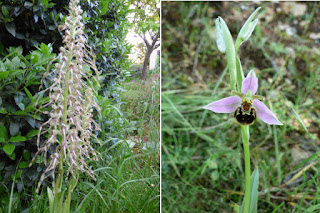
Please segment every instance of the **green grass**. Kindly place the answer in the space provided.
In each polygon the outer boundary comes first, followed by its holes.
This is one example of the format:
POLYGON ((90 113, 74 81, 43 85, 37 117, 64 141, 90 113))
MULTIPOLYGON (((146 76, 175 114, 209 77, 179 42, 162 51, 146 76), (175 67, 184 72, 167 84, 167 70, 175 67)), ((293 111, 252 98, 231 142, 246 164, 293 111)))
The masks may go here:
MULTIPOLYGON (((250 3, 241 3, 246 10, 241 10, 238 3, 162 2, 163 15, 162 28, 162 146, 162 212, 233 212, 234 204, 241 204, 244 194, 244 163, 240 127, 229 114, 218 114, 202 109, 209 103, 230 95, 229 76, 226 69, 226 57, 217 50, 213 36, 214 20, 219 14, 226 22, 234 37, 248 16, 239 14, 250 14, 258 5, 250 3)), ((290 14, 278 13, 274 12, 274 16, 271 20, 263 18, 269 14, 260 15, 261 20, 251 38, 241 46, 239 54, 245 75, 252 69, 256 71, 259 81, 258 94, 265 96, 267 106, 271 108, 284 125, 280 127, 267 125, 258 119, 250 129, 251 170, 259 168, 259 189, 258 212, 317 212, 319 207, 319 149, 320 105, 318 99, 320 92, 318 81, 320 74, 320 60, 314 50, 320 46, 307 36, 316 29, 309 26, 308 30, 294 38, 288 36, 277 28, 281 19, 285 24, 295 19, 299 22, 310 19, 310 26, 318 19, 319 11, 313 16, 294 17, 290 14), (290 48, 294 50, 293 54, 289 52, 290 48)), ((274 3, 262 3, 263 8, 273 11, 274 3)), ((307 14, 311 13, 318 4, 307 4, 307 14)))
MULTIPOLYGON (((80 176, 80 180, 72 194, 71 208, 72 212, 159 212, 159 191, 160 187, 159 170, 157 163, 159 161, 157 152, 152 149, 147 149, 141 154, 132 153, 132 151, 125 141, 119 141, 108 149, 104 146, 99 149, 104 159, 97 162, 93 161, 91 164, 96 174, 97 179, 96 182, 84 175, 80 176)), ((31 194, 21 193, 20 197, 26 196, 33 199, 29 203, 29 208, 24 212, 44 212, 48 211, 48 199, 46 187, 43 187, 38 196, 36 193, 31 194)), ((48 180, 46 184, 51 184, 48 180)), ((16 213, 21 211, 12 211, 16 213)), ((16 208, 19 209, 19 204, 16 208)))

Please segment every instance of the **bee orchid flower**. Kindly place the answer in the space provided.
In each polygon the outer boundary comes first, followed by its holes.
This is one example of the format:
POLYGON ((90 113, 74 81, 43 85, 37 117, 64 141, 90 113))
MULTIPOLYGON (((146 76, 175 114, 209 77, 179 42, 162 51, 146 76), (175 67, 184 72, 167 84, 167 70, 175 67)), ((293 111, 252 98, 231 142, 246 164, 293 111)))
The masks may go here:
POLYGON ((261 119, 264 122, 271 125, 283 125, 276 117, 274 113, 261 101, 265 98, 261 96, 255 95, 257 91, 258 87, 258 79, 255 73, 252 69, 248 74, 246 78, 244 78, 242 82, 241 93, 237 92, 233 92, 234 96, 227 97, 209 104, 204 108, 212 111, 218 113, 234 113, 234 117, 239 124, 244 125, 250 125, 254 123, 257 117, 261 119))

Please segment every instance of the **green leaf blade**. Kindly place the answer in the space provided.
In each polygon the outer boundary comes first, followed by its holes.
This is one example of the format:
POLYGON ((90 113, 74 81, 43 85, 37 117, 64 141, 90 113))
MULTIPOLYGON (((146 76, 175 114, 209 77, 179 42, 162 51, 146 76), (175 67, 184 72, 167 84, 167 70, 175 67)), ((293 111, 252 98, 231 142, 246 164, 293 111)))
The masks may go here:
POLYGON ((297 112, 292 108, 291 109, 292 111, 294 116, 295 116, 299 123, 307 133, 309 133, 307 128, 306 127, 304 123, 297 112))
POLYGON ((8 138, 8 131, 5 126, 1 125, 0 126, 0 142, 6 142, 8 138))
POLYGON ((40 47, 45 56, 49 56, 49 48, 46 44, 42 43, 41 43, 40 47))
POLYGON ((23 161, 19 163, 19 167, 20 169, 27 168, 28 167, 28 163, 24 161, 23 161))
POLYGON ((2 6, 2 13, 7 19, 9 16, 9 12, 5 6, 2 6))
POLYGON ((256 169, 255 169, 251 176, 250 180, 251 184, 250 201, 250 207, 249 209, 250 213, 257 213, 258 199, 258 195, 259 177, 259 172, 258 168, 256 169))
POLYGON ((15 37, 16 35, 16 27, 14 23, 7 23, 5 26, 7 30, 11 35, 15 37))
POLYGON ((33 137, 34 136, 38 135, 39 131, 40 130, 32 130, 30 131, 29 131, 25 137, 28 139, 33 137))
POLYGON ((6 144, 3 146, 3 150, 7 155, 11 155, 15 149, 15 146, 11 144, 6 144))
POLYGON ((22 142, 27 140, 25 137, 21 136, 14 136, 16 137, 11 137, 9 141, 12 142, 22 142))

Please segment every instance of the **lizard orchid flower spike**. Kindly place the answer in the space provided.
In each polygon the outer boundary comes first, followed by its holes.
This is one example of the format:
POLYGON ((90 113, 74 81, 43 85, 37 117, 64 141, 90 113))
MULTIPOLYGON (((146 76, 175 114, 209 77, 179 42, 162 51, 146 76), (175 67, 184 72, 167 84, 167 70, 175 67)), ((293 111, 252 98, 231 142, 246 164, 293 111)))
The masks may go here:
POLYGON ((250 125, 254 123, 257 117, 261 119, 264 122, 271 125, 283 125, 276 117, 274 113, 261 101, 265 98, 261 96, 255 95, 257 91, 258 87, 258 78, 253 70, 248 73, 246 78, 242 82, 241 93, 237 92, 232 93, 236 95, 232 96, 210 103, 204 108, 217 113, 233 113, 236 120, 239 124, 246 125, 250 125))
MULTIPOLYGON (((74 180, 78 181, 78 171, 86 173, 96 181, 95 174, 91 167, 87 162, 88 159, 98 161, 101 156, 92 146, 93 138, 100 142, 94 132, 100 129, 94 118, 93 106, 99 114, 101 112, 100 107, 96 101, 97 92, 94 87, 94 82, 99 85, 99 75, 94 59, 94 54, 87 49, 86 40, 84 33, 84 25, 81 20, 83 11, 79 5, 81 0, 71 0, 69 3, 69 15, 67 16, 63 25, 59 25, 59 30, 64 31, 63 41, 64 46, 59 48, 60 52, 58 56, 55 60, 60 60, 55 65, 55 70, 48 69, 45 76, 51 75, 54 83, 48 88, 44 92, 49 90, 49 102, 40 108, 48 107, 48 111, 43 112, 49 114, 49 120, 40 126, 37 143, 39 149, 30 164, 30 167, 35 160, 37 155, 44 153, 45 164, 47 161, 47 155, 50 154, 50 160, 46 169, 42 175, 38 184, 37 191, 38 192, 42 183, 50 171, 54 181, 52 181, 57 199, 62 194, 62 179, 64 175, 67 180, 72 176, 74 180), (40 144, 40 135, 48 132, 48 139, 40 144), (85 65, 89 66, 97 74, 94 76, 84 69, 85 65), (58 169, 58 177, 56 180, 54 174, 58 169), (64 168, 68 169, 65 175, 64 168)), ((70 192, 74 186, 70 186, 70 192)), ((58 210, 55 212, 63 212, 58 210)))

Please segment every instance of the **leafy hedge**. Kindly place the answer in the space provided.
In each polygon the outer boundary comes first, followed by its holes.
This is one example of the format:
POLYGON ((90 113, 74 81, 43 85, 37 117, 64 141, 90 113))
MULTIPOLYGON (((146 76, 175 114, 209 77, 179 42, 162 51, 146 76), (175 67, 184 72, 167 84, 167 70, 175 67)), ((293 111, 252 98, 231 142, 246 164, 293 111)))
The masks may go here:
MULTIPOLYGON (((118 99, 117 92, 113 90, 119 82, 120 75, 126 73, 129 68, 127 61, 127 55, 132 47, 124 41, 129 28, 129 24, 126 15, 130 12, 129 8, 130 4, 125 4, 119 0, 102 0, 100 1, 82 1, 81 5, 84 12, 83 16, 86 27, 86 33, 88 37, 88 44, 96 55, 96 65, 102 72, 104 79, 102 83, 101 93, 113 98, 118 99)), ((1 8, 0 15, 0 53, 4 56, 7 54, 6 49, 12 46, 22 46, 25 54, 34 49, 42 43, 53 43, 53 52, 58 54, 58 50, 62 43, 62 36, 58 30, 58 24, 63 21, 67 12, 68 0, 57 0, 53 1, 49 0, 30 1, 20 0, 14 1, 6 0, 0 3, 1 8)))
MULTIPOLYGON (((37 149, 36 144, 38 129, 45 118, 42 114, 36 113, 37 109, 35 105, 36 102, 42 103, 46 103, 49 99, 38 89, 42 79, 42 75, 48 64, 56 55, 52 51, 51 45, 46 45, 42 43, 40 48, 24 56, 22 47, 13 48, 9 48, 9 54, 0 61, 0 128, 0 179, 3 183, 8 184, 12 183, 13 177, 16 173, 16 177, 17 187, 20 192, 24 186, 32 186, 42 169, 41 165, 37 164, 30 168, 28 166, 32 156, 37 149)), ((44 89, 50 84, 49 79, 44 82, 44 89)), ((4 194, 5 187, 0 186, 0 194, 4 194)))
POLYGON ((54 52, 57 52, 62 43, 61 34, 57 29, 59 21, 63 18, 63 14, 67 12, 65 8, 68 4, 68 0, 56 0, 54 4, 49 0, 30 1, 20 0, 13 1, 5 0, 0 3, 1 7, 0 20, 0 42, 1 40, 0 51, 4 57, 5 55, 5 49, 11 46, 23 46, 23 53, 27 53, 31 50, 35 50, 34 46, 40 46, 40 43, 53 43, 54 52))
POLYGON ((83 3, 82 8, 84 11, 84 23, 86 26, 86 32, 88 35, 88 43, 96 55, 96 62, 98 69, 102 72, 101 75, 103 77, 101 90, 100 94, 103 94, 118 101, 118 93, 115 89, 119 83, 121 75, 125 74, 129 69, 130 63, 128 63, 128 55, 132 46, 124 41, 129 29, 129 24, 126 15, 130 12, 129 8, 130 4, 126 4, 122 1, 118 1, 102 0, 101 2, 95 1, 89 4, 85 2, 83 3))

